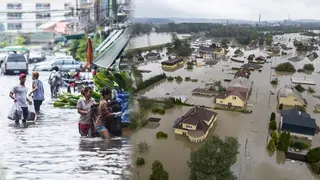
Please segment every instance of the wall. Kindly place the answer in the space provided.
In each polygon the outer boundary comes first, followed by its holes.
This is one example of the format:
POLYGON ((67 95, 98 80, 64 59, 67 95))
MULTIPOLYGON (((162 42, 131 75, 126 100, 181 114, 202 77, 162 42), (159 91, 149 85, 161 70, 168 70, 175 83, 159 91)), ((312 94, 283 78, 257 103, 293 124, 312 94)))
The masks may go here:
POLYGON ((239 97, 235 96, 231 96, 233 95, 229 96, 224 99, 216 98, 216 104, 227 105, 229 104, 227 103, 232 103, 232 106, 240 107, 244 107, 245 106, 245 102, 240 99, 239 97), (236 97, 236 100, 234 100, 231 98, 236 97))
POLYGON ((300 101, 294 96, 290 96, 286 97, 281 97, 277 98, 279 99, 279 104, 281 104, 289 106, 305 106, 303 105, 305 104, 300 101), (294 101, 294 99, 297 99, 297 101, 294 101))

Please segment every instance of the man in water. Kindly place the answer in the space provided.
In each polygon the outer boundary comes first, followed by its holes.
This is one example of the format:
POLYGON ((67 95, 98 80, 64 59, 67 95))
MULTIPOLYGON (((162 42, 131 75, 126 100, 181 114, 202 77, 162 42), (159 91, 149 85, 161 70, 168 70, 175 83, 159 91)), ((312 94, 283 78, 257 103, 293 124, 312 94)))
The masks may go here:
MULTIPOLYGON (((25 123, 28 117, 28 107, 27 103, 28 101, 30 105, 31 103, 32 102, 28 99, 27 98, 27 92, 28 90, 26 86, 25 87, 26 75, 22 73, 22 74, 19 75, 19 79, 20 83, 11 90, 9 95, 14 101, 16 103, 20 106, 23 112, 23 117, 22 122, 25 123)), ((18 126, 20 120, 15 120, 15 126, 18 126)))
POLYGON ((49 77, 49 81, 48 82, 50 85, 51 94, 51 98, 58 98, 56 97, 55 97, 57 92, 53 92, 59 90, 59 87, 62 86, 62 78, 61 80, 62 76, 61 73, 57 70, 60 70, 56 66, 52 68, 52 71, 49 77))

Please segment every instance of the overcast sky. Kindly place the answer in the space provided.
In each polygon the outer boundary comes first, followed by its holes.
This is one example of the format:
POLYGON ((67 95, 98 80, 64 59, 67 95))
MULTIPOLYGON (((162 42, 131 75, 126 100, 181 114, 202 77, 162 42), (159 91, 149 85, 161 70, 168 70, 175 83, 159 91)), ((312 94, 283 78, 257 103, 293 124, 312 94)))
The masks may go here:
POLYGON ((158 17, 199 18, 222 19, 233 19, 254 20, 258 20, 259 14, 261 14, 261 20, 279 20, 288 19, 290 14, 291 19, 320 19, 320 0, 134 0, 135 12, 135 17, 158 17))

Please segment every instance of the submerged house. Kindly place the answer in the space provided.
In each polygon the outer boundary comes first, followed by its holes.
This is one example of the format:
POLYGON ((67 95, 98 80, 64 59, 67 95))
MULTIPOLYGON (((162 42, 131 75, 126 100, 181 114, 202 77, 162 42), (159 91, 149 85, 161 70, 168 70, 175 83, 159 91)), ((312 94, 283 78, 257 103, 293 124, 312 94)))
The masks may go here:
POLYGON ((229 87, 227 88, 225 92, 222 92, 217 95, 215 99, 215 103, 219 105, 227 106, 232 107, 237 107, 242 108, 246 106, 248 101, 253 82, 251 80, 244 78, 240 77, 236 79, 233 79, 230 83, 229 87))
POLYGON ((285 87, 280 89, 278 93, 278 103, 287 106, 307 106, 308 103, 307 102, 303 97, 300 92, 296 90, 294 86, 292 86, 286 85, 285 87))
POLYGON ((192 91, 192 95, 207 96, 213 96, 217 94, 217 91, 205 88, 197 88, 193 90, 192 91))
POLYGON ((214 54, 215 58, 222 58, 226 53, 225 49, 223 48, 215 48, 214 50, 214 54))
POLYGON ((248 69, 250 68, 242 68, 244 67, 240 68, 236 73, 235 72, 234 79, 241 77, 245 78, 249 78, 251 74, 250 70, 248 69))
POLYGON ((319 57, 317 53, 315 52, 310 53, 312 54, 307 55, 308 59, 312 61, 318 58, 319 57))
POLYGON ((213 47, 201 46, 200 46, 198 50, 198 52, 199 56, 204 58, 205 59, 211 59, 213 56, 214 49, 213 47))
POLYGON ((161 62, 162 68, 167 68, 172 69, 177 68, 183 66, 184 62, 185 61, 181 58, 174 58, 176 59, 171 59, 161 62))
POLYGON ((149 60, 157 60, 161 59, 160 53, 150 52, 146 54, 146 59, 149 60))
POLYGON ((285 131, 290 132, 290 136, 295 136, 301 138, 305 138, 311 140, 312 140, 316 133, 317 126, 315 121, 309 114, 299 111, 296 107, 289 110, 282 110, 281 113, 280 128, 282 132, 285 131))
POLYGON ((196 107, 191 108, 185 115, 175 121, 174 130, 175 134, 187 136, 190 140, 192 142, 201 142, 206 139, 210 130, 213 126, 217 119, 217 113, 199 106, 194 106, 196 107))

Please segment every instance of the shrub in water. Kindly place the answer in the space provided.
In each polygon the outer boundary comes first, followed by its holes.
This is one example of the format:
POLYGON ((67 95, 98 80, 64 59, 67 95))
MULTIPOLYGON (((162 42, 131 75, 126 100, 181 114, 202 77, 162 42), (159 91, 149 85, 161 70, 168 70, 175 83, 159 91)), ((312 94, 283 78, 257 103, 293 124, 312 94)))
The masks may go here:
POLYGON ((140 166, 145 164, 145 162, 144 158, 137 158, 136 163, 136 165, 140 166))
POLYGON ((283 108, 283 104, 280 104, 279 106, 279 110, 282 110, 283 108))
POLYGON ((272 130, 276 130, 277 128, 276 121, 275 120, 271 120, 269 123, 269 129, 272 130))
POLYGON ((159 131, 158 133, 157 131, 156 138, 158 139, 167 138, 168 137, 167 133, 165 133, 161 131, 159 131))
POLYGON ((270 121, 275 120, 276 119, 276 115, 273 111, 271 114, 270 121))

